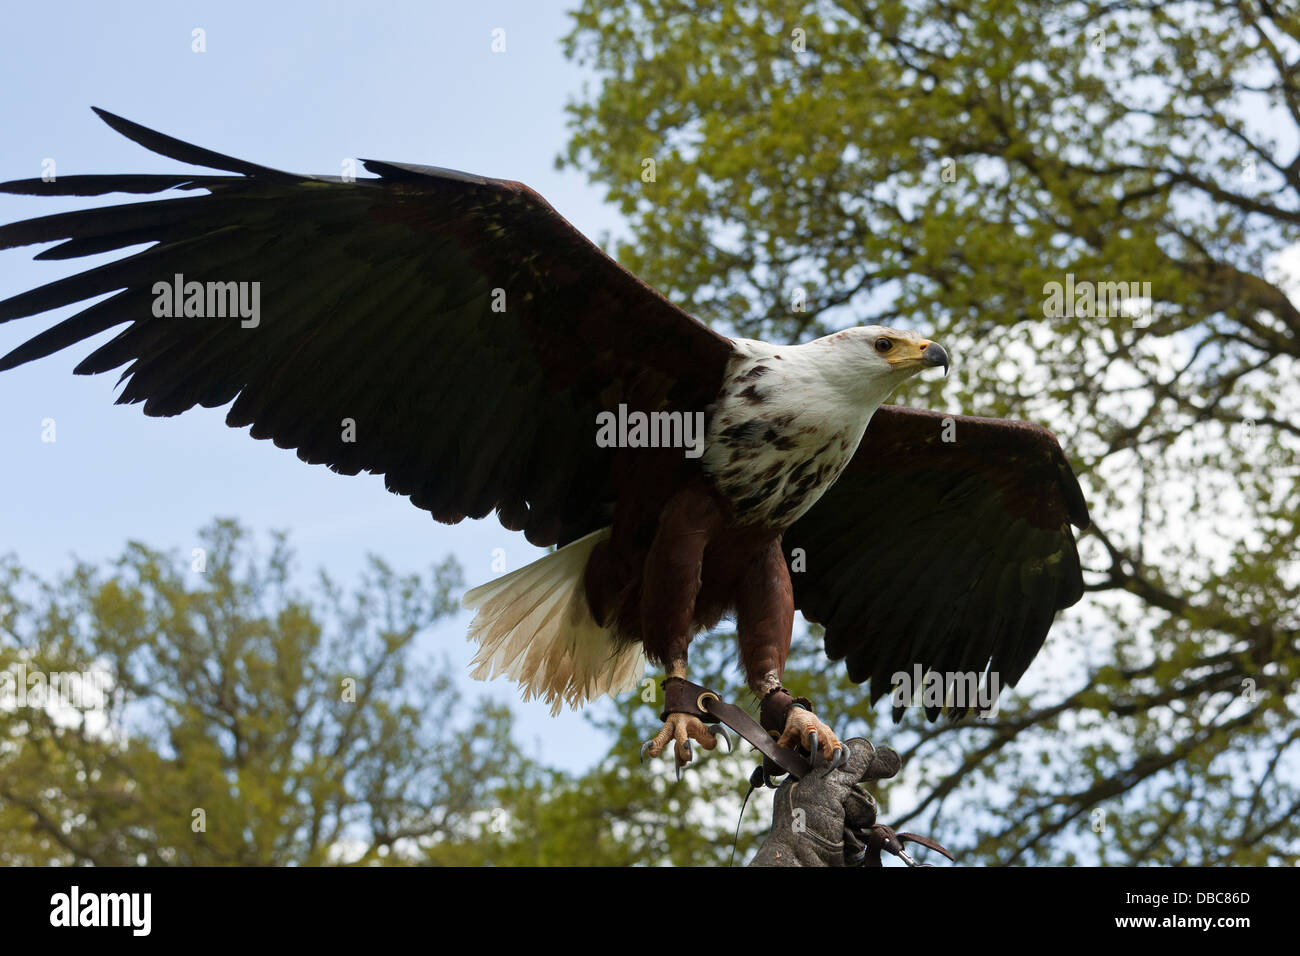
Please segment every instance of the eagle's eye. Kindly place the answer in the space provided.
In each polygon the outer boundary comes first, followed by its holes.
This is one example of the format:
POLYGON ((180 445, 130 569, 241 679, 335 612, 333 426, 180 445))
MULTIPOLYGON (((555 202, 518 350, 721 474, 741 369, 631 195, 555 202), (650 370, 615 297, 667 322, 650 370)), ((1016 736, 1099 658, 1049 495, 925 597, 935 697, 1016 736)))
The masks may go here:
POLYGON ((881 353, 885 353, 891 350, 894 344, 887 338, 881 337, 875 341, 874 346, 877 352, 881 353))

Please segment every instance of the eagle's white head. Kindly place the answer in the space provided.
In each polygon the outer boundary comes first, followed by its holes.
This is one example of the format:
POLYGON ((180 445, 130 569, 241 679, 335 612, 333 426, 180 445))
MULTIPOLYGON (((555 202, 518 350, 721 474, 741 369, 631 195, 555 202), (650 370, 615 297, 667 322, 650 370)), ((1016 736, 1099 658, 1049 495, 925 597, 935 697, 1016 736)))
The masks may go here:
POLYGON ((912 332, 880 326, 863 326, 840 331, 810 342, 804 348, 807 355, 815 360, 827 379, 847 397, 855 398, 855 404, 873 411, 906 379, 928 368, 942 366, 946 374, 950 365, 949 356, 943 347, 912 332))

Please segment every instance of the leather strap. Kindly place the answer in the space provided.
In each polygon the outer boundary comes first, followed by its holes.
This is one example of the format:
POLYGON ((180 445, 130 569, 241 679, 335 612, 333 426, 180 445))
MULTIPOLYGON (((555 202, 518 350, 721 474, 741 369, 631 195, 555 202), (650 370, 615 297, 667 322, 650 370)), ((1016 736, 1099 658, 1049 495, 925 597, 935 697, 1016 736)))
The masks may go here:
POLYGON ((799 706, 810 712, 815 712, 811 701, 805 697, 794 698, 783 686, 767 693, 760 705, 760 722, 767 731, 779 735, 784 731, 791 706, 799 706))
POLYGON ((662 683, 665 695, 665 707, 660 719, 665 721, 670 713, 685 713, 697 717, 706 723, 716 723, 719 718, 700 708, 700 700, 703 695, 710 695, 717 699, 717 694, 680 677, 668 677, 662 683))
POLYGON ((795 779, 801 779, 812 769, 809 761, 796 751, 778 745, 772 734, 777 733, 784 727, 784 718, 795 701, 784 689, 768 694, 764 701, 764 716, 780 714, 781 722, 770 732, 739 707, 723 701, 716 692, 683 678, 669 677, 662 682, 665 694, 665 709, 660 718, 666 720, 669 713, 687 713, 698 717, 707 724, 721 722, 745 739, 783 772, 791 774, 795 779), (777 699, 771 706, 766 703, 778 694, 784 694, 786 701, 777 699))
POLYGON ((705 700, 705 706, 715 718, 737 732, 783 771, 790 774, 796 779, 801 779, 812 770, 811 763, 796 751, 778 745, 775 739, 745 711, 735 705, 723 701, 710 691, 711 696, 705 700))

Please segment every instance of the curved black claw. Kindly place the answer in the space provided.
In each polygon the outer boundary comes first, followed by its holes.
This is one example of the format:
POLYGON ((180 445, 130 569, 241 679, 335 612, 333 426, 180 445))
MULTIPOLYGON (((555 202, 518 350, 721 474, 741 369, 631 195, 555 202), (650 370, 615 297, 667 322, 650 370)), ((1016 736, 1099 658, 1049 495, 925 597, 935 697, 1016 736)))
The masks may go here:
POLYGON ((721 726, 717 726, 711 729, 712 734, 717 738, 727 743, 727 753, 734 753, 734 744, 727 732, 721 726))
POLYGON ((810 731, 808 735, 808 747, 810 758, 810 764, 816 766, 817 757, 819 750, 819 739, 816 731, 810 731))
POLYGON ((845 749, 842 745, 835 748, 829 765, 828 772, 832 771, 844 765, 847 761, 845 754, 845 749))
POLYGON ((639 762, 644 763, 648 751, 653 744, 653 740, 645 741, 639 750, 639 762))
POLYGON ((684 765, 679 763, 675 764, 676 778, 679 783, 682 779, 684 765))

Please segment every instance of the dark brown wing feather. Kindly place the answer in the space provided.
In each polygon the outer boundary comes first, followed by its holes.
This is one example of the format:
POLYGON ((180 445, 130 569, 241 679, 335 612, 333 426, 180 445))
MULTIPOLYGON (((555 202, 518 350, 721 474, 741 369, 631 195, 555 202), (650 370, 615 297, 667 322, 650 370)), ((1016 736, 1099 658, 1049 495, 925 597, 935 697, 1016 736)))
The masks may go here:
MULTIPOLYGON (((0 371, 49 354, 118 325, 126 327, 76 367, 84 375, 125 366, 120 403, 143 403, 145 414, 162 416, 233 402, 226 421, 344 474, 383 473, 388 487, 447 523, 492 513, 539 545, 562 543, 608 522, 620 467, 614 451, 595 447, 596 413, 624 402, 639 410, 702 410, 716 396, 731 345, 606 257, 534 192, 521 184, 428 167, 366 161, 378 178, 350 181, 282 172, 210 152, 97 110, 115 130, 171 158, 240 175, 81 176, 0 184, 4 192, 61 195, 206 189, 196 195, 64 213, 0 227, 0 248, 63 240, 38 258, 62 259, 153 243, 143 251, 0 302, 0 323, 111 293, 115 294, 42 332, 0 360, 0 371), (260 282, 261 324, 244 329, 239 318, 154 318, 152 286, 179 273, 188 281, 260 282), (343 419, 355 421, 355 442, 344 442, 343 419), (492 310, 497 289, 505 295, 505 312, 492 310)), ((638 480, 663 484, 667 476, 645 475, 645 467, 683 468, 681 453, 638 461, 638 480)))
POLYGON ((893 673, 911 673, 914 663, 938 673, 996 671, 1002 686, 1015 685, 1041 646, 1057 611, 1078 602, 1084 590, 1071 524, 1086 529, 1089 517, 1078 483, 1053 434, 1037 425, 884 406, 876 413, 856 454, 839 480, 783 537, 787 556, 800 547, 805 570, 792 573, 795 604, 809 620, 825 625, 825 651, 834 660, 845 660, 852 681, 871 681, 872 703, 891 690, 893 673), (951 418, 950 442, 944 442, 945 420, 951 418))

